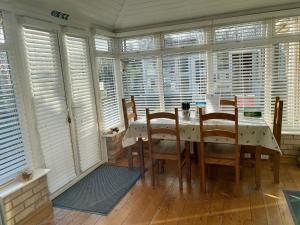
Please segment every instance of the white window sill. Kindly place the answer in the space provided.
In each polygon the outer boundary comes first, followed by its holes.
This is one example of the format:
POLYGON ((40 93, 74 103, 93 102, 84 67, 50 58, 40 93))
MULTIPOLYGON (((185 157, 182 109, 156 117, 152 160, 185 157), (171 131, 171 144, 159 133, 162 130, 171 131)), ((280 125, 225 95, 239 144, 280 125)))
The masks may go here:
POLYGON ((33 175, 32 179, 31 179, 27 181, 21 182, 23 181, 14 181, 11 183, 5 186, 0 188, 0 198, 2 198, 2 199, 15 192, 28 185, 42 177, 46 175, 50 170, 48 169, 44 169, 40 168, 42 169, 37 169, 33 170, 33 175))
POLYGON ((106 138, 107 137, 113 137, 123 132, 124 130, 125 132, 125 127, 119 127, 119 132, 109 133, 104 132, 102 133, 102 137, 106 138))

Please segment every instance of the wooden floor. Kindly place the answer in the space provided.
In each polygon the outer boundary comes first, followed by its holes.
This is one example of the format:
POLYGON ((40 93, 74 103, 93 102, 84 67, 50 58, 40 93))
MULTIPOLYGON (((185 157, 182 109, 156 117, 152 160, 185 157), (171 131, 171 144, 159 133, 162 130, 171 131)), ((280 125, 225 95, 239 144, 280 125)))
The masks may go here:
MULTIPOLYGON (((300 190, 300 169, 291 162, 281 164, 280 176, 281 182, 279 185, 274 185, 271 169, 267 162, 263 162, 262 187, 259 191, 255 190, 254 170, 250 168, 243 170, 243 178, 240 187, 234 187, 234 177, 230 170, 223 168, 219 168, 216 176, 211 179, 208 184, 208 193, 200 193, 199 188, 198 168, 194 165, 192 170, 193 178, 191 186, 184 182, 184 187, 182 193, 179 192, 178 181, 173 164, 167 164, 165 173, 158 176, 159 185, 156 189, 152 189, 148 172, 144 180, 139 180, 108 216, 102 216, 79 212, 60 209, 54 209, 53 215, 43 222, 38 224, 65 225, 163 225, 257 225, 292 225, 294 224, 282 191, 283 189, 300 190)), ((118 164, 125 164, 124 160, 118 164)))

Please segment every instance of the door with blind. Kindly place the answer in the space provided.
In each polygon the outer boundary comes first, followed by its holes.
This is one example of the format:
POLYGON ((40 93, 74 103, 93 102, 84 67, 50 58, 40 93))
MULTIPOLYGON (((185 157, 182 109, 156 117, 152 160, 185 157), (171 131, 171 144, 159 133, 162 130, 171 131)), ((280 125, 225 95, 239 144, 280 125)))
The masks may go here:
POLYGON ((28 68, 31 80, 32 96, 37 122, 37 128, 39 135, 40 142, 46 168, 51 170, 48 176, 48 180, 50 192, 52 193, 62 187, 76 177, 72 145, 68 120, 68 112, 66 102, 65 92, 58 46, 58 38, 56 32, 45 31, 36 29, 27 28, 23 28, 24 37, 28 68))
POLYGON ((100 156, 99 137, 95 98, 93 84, 93 80, 89 58, 89 47, 87 38, 75 36, 67 35, 65 37, 65 43, 67 55, 67 60, 72 101, 72 112, 75 119, 76 134, 76 138, 81 171, 84 171, 93 166, 100 161, 101 157, 100 156))

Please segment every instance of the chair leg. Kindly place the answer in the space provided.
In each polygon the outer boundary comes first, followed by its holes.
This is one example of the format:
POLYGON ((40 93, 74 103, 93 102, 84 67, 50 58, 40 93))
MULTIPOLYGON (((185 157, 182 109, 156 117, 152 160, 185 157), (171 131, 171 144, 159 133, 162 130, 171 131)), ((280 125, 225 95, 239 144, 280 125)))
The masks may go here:
POLYGON ((205 164, 204 153, 204 149, 203 145, 201 149, 201 144, 199 144, 199 148, 200 152, 199 156, 200 160, 199 158, 200 166, 200 176, 201 174, 200 181, 200 189, 202 192, 206 192, 206 171, 205 164))
POLYGON ((235 181, 236 185, 238 185, 240 181, 240 164, 238 161, 237 164, 235 167, 235 181))
POLYGON ((273 165, 274 163, 273 167, 274 183, 277 184, 279 183, 279 177, 280 161, 280 154, 276 152, 273 156, 272 159, 273 157, 273 165))
POLYGON ((160 173, 164 173, 165 169, 164 166, 165 168, 165 160, 159 160, 158 163, 159 167, 159 171, 160 173))
POLYGON ((150 170, 151 178, 151 182, 153 189, 155 186, 155 182, 154 171, 155 167, 154 169, 155 164, 154 166, 154 160, 152 159, 150 159, 150 170))
POLYGON ((129 148, 127 150, 128 166, 131 170, 133 167, 133 161, 132 150, 133 149, 129 148))
POLYGON ((181 160, 178 160, 177 166, 178 168, 177 167, 178 171, 179 185, 180 190, 182 190, 183 186, 182 181, 182 164, 181 160))
POLYGON ((145 171, 144 160, 144 156, 143 143, 142 139, 139 139, 139 159, 140 169, 141 177, 144 177, 145 171))
POLYGON ((258 146, 256 149, 255 158, 255 175, 256 185, 256 189, 260 189, 261 185, 261 150, 258 146))
POLYGON ((187 178, 190 183, 191 181, 191 165, 190 150, 190 142, 186 141, 185 144, 185 156, 186 166, 187 178))

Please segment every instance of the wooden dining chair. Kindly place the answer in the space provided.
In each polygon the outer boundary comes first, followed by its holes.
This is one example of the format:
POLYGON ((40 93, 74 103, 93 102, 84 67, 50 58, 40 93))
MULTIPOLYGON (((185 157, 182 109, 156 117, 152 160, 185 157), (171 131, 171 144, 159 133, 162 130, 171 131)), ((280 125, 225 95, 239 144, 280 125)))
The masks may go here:
POLYGON ((240 146, 238 143, 238 110, 236 107, 234 114, 224 113, 214 113, 202 114, 202 110, 200 107, 199 111, 200 129, 200 141, 199 145, 200 153, 201 179, 201 190, 206 192, 206 165, 220 165, 231 166, 235 168, 235 181, 238 185, 240 178, 240 146), (211 120, 217 120, 233 121, 233 129, 219 128, 204 128, 203 122, 211 120), (219 138, 227 138, 232 140, 233 144, 207 143, 205 142, 208 137, 219 138))
MULTIPOLYGON (((128 162, 128 166, 129 168, 133 168, 133 157, 138 155, 139 159, 139 165, 141 172, 141 176, 143 176, 145 168, 144 165, 144 150, 145 142, 146 140, 141 139, 143 138, 138 138, 138 140, 136 144, 132 146, 130 146, 126 148, 127 152, 128 162)), ((122 102, 123 112, 125 128, 128 129, 130 121, 136 121, 138 117, 136 107, 134 96, 131 96, 131 97, 130 101, 126 101, 123 97, 122 102)))
POLYGON ((150 113, 149 108, 146 109, 147 125, 148 137, 149 147, 149 151, 150 169, 152 186, 155 187, 155 168, 156 161, 169 160, 173 161, 177 161, 177 170, 179 178, 179 186, 181 190, 183 184, 182 177, 182 171, 184 166, 186 165, 187 177, 190 182, 191 176, 190 156, 189 145, 187 141, 185 146, 184 142, 180 141, 178 109, 175 107, 175 113, 161 112, 154 113, 150 113), (168 119, 174 121, 174 126, 168 126, 156 128, 152 125, 151 121, 155 119, 168 119), (166 140, 155 143, 153 139, 153 135, 167 135, 174 136, 175 141, 172 140, 168 141, 166 140))
MULTIPOLYGON (((260 180, 261 168, 260 163, 261 159, 261 155, 268 155, 271 160, 273 164, 273 171, 274 183, 279 183, 279 179, 280 157, 280 153, 273 150, 272 150, 262 147, 257 148, 253 146, 242 146, 241 152, 242 156, 242 166, 246 166, 249 165, 253 167, 254 165, 256 172, 256 184, 258 189, 260 186, 260 180), (245 159, 245 154, 249 154, 251 155, 250 159, 245 159)), ((280 148, 281 142, 282 119, 283 115, 283 101, 279 99, 281 98, 276 96, 274 108, 273 129, 273 134, 277 142, 280 148)))

